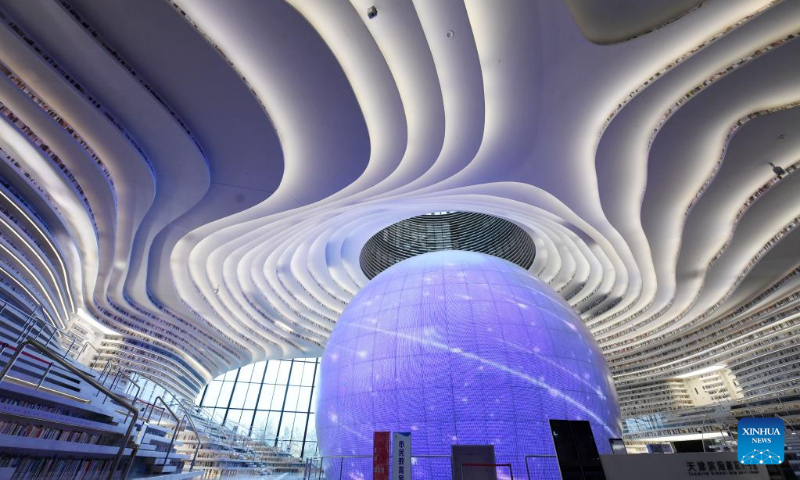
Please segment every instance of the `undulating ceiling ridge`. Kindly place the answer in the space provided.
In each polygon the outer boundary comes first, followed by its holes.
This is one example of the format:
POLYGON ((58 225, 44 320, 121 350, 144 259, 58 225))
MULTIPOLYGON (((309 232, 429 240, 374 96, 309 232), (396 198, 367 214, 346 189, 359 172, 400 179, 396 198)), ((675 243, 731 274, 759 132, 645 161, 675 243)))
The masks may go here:
MULTIPOLYGON (((800 247, 795 230, 799 220, 800 112, 800 4, 791 1, 747 0, 660 2, 606 19, 592 14, 595 3, 553 0, 498 2, 470 0, 376 2, 378 16, 367 18, 368 1, 59 0, 0 1, 1 176, 0 288, 61 326, 80 308, 129 339, 121 360, 189 396, 220 372, 258 360, 319 355, 340 313, 367 280, 358 263, 363 245, 379 230, 410 217, 443 210, 487 213, 514 222, 533 238, 536 255, 530 270, 556 289, 587 322, 608 358, 619 387, 653 380, 780 350, 796 327, 800 293, 800 247), (785 170, 776 175, 769 161, 785 170)), ((778 391, 800 380, 800 371, 765 387, 752 387, 752 394, 778 391)))

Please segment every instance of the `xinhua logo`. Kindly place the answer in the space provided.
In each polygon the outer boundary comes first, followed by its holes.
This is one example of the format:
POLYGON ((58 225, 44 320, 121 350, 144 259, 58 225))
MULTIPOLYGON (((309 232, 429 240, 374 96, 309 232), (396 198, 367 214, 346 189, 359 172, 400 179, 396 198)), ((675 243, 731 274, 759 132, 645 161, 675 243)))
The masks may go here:
POLYGON ((781 464, 784 460, 784 438, 785 430, 784 423, 780 418, 743 418, 738 423, 738 431, 737 452, 740 464, 781 464))

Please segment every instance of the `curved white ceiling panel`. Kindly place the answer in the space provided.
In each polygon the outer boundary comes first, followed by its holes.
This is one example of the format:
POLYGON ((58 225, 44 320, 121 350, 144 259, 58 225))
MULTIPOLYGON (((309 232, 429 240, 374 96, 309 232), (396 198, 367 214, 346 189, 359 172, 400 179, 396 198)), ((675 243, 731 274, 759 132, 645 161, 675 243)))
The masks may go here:
POLYGON ((391 224, 416 215, 442 211, 479 211, 513 221, 532 237, 537 253, 530 270, 556 289, 579 313, 597 338, 620 385, 662 378, 720 363, 743 364, 765 334, 784 340, 800 317, 799 185, 800 151, 800 3, 769 0, 724 0, 667 2, 418 0, 378 1, 376 18, 366 16, 371 0, 106 0, 0 0, 0 146, 1 150, 0 287, 18 289, 19 301, 41 309, 58 326, 82 308, 127 339, 127 365, 164 371, 159 379, 187 396, 219 373, 260 359, 320 355, 340 313, 367 280, 359 265, 360 250, 372 235, 391 224))

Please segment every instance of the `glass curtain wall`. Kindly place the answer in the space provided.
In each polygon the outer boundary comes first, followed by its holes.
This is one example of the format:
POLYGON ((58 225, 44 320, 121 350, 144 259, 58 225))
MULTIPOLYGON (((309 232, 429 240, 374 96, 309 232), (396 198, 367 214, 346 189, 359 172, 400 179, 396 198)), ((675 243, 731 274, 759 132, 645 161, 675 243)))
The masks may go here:
POLYGON ((172 401, 176 398, 172 393, 148 377, 132 370, 129 374, 133 383, 140 387, 139 391, 129 383, 125 382, 127 386, 124 392, 135 396, 145 402, 152 404, 155 400, 159 396, 168 403, 172 401))
POLYGON ((229 372, 214 379, 199 395, 196 403, 207 410, 218 422, 248 434, 253 438, 260 439, 300 457, 314 456, 317 452, 314 416, 319 358, 306 359, 261 361, 229 372))

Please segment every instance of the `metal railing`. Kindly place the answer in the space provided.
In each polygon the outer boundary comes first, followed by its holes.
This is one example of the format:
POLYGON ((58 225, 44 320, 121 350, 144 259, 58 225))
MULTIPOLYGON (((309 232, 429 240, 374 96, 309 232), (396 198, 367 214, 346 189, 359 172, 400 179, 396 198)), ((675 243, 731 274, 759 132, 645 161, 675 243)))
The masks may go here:
MULTIPOLYGON (((180 429, 181 420, 179 418, 166 403, 161 396, 158 396, 153 402, 150 413, 150 416, 148 416, 146 421, 149 423, 151 417, 154 409, 157 402, 161 402, 164 407, 175 419, 175 426, 171 440, 164 459, 164 465, 166 465, 170 454, 177 436, 180 429)), ((163 409, 161 415, 159 418, 158 424, 160 425, 161 420, 163 417, 163 409)), ((145 428, 144 424, 142 428, 145 428)))
MULTIPOLYGON (((7 376, 16 361, 23 353, 26 348, 30 346, 38 350, 43 356, 48 357, 51 361, 59 364, 64 368, 102 392, 116 403, 125 408, 133 415, 130 423, 124 436, 124 440, 121 444, 113 462, 112 467, 107 478, 111 480, 119 465, 125 449, 131 438, 133 429, 139 416, 139 411, 122 397, 116 394, 89 375, 80 370, 35 340, 28 339, 18 345, 16 352, 6 364, 0 374, 0 383, 7 376)), ((131 457, 128 469, 133 462, 137 449, 135 444, 132 448, 131 457)))
POLYGON ((128 386, 125 390, 126 394, 128 389, 131 385, 137 388, 137 394, 132 401, 134 405, 141 390, 141 386, 140 386, 122 369, 118 369, 113 379, 109 388, 113 390, 118 384, 120 379, 124 379, 128 381, 128 386))
POLYGON ((223 425, 216 420, 203 408, 193 404, 187 400, 175 397, 169 405, 184 416, 181 419, 181 425, 185 425, 185 420, 189 421, 197 439, 197 444, 190 469, 193 469, 201 447, 202 438, 207 437, 215 443, 219 443, 230 449, 231 453, 258 456, 257 451, 253 449, 260 446, 271 448, 276 448, 260 439, 254 438, 247 434, 247 429, 243 426, 230 421, 223 425), (195 424, 194 420, 198 420, 199 424, 195 424), (235 431, 232 426, 239 427, 235 431))
MULTIPOLYGON (((47 322, 43 317, 36 317, 36 311, 42 309, 41 305, 37 306, 34 310, 27 314, 23 311, 5 301, 0 310, 1 315, 7 307, 11 308, 22 314, 26 315, 25 321, 20 332, 14 343, 19 343, 30 337, 32 332, 37 329, 33 340, 38 340, 46 330, 51 330, 44 345, 49 346, 56 334, 61 334, 61 338, 68 337, 73 339, 73 343, 65 350, 64 359, 72 349, 78 339, 68 336, 69 331, 47 322)), ((76 358, 80 356, 88 346, 95 350, 98 354, 100 353, 96 347, 87 340, 81 339, 83 343, 81 350, 76 356, 76 358)))
POLYGON ((115 358, 112 357, 107 360, 105 365, 103 369, 98 377, 98 381, 104 384, 111 372, 112 363, 119 365, 119 361, 115 358))
MULTIPOLYGON (((304 473, 303 480, 322 480, 325 473, 324 460, 339 459, 337 479, 342 480, 346 459, 369 459, 374 457, 371 455, 329 455, 331 456, 308 457, 306 460, 307 464, 304 473)), ((547 459, 557 462, 557 458, 555 454, 533 454, 524 456, 527 479, 532 480, 532 474, 529 459, 547 459)), ((461 463, 461 467, 489 467, 491 466, 508 468, 511 477, 513 480, 513 464, 509 462, 496 464, 472 463, 461 463)), ((452 459, 451 455, 422 455, 411 454, 412 465, 417 465, 416 460, 427 458, 443 458, 452 459)), ((560 477, 560 471, 557 463, 553 466, 547 468, 560 477)), ((451 461, 447 468, 452 468, 451 461)))
MULTIPOLYGON (((114 379, 109 387, 110 390, 114 390, 115 387, 120 378, 125 378, 128 382, 128 389, 131 385, 136 388, 136 394, 131 402, 131 404, 135 407, 136 402, 141 391, 141 386, 134 382, 132 378, 128 375, 121 369, 119 369, 116 374, 114 379)), ((128 415, 127 413, 124 421, 127 421, 128 415)), ((103 404, 106 400, 104 397, 103 404)), ((127 395, 127 387, 125 392, 127 395)))
POLYGON ((796 425, 800 424, 800 398, 795 395, 778 395, 774 393, 739 399, 734 399, 717 404, 665 413, 661 422, 654 422, 651 427, 646 421, 633 417, 625 420, 643 424, 635 430, 626 424, 624 437, 628 440, 636 441, 642 438, 648 438, 654 436, 667 436, 677 434, 699 434, 698 428, 704 428, 706 433, 710 432, 709 425, 722 426, 726 428, 735 427, 739 419, 746 416, 757 417, 766 417, 783 415, 787 422, 787 428, 791 425, 793 432, 796 425), (709 412, 708 408, 716 408, 717 412, 709 412), (763 402, 755 405, 755 401, 763 402))
POLYGON ((83 346, 80 351, 75 357, 77 360, 83 354, 87 347, 91 347, 96 353, 97 357, 101 354, 99 350, 90 342, 89 341, 84 339, 84 343, 83 346))
MULTIPOLYGON (((19 343, 22 339, 22 338, 28 334, 30 330, 32 330, 37 323, 37 319, 35 317, 35 312, 42 306, 37 306, 26 318, 21 331, 15 342, 19 343)), ((9 304, 7 301, 0 312, 1 314, 9 304)))
POLYGON ((193 471, 196 460, 201 446, 200 437, 200 432, 196 427, 192 419, 190 414, 184 410, 184 419, 188 420, 189 424, 191 425, 191 429, 195 432, 195 435, 197 439, 197 443, 193 457, 191 461, 189 471, 193 471))
MULTIPOLYGON (((323 463, 325 459, 339 459, 339 471, 338 478, 341 480, 343 475, 344 465, 345 460, 350 459, 372 459, 373 455, 328 455, 330 456, 307 457, 308 466, 304 474, 304 480, 311 480, 314 474, 313 470, 316 468, 315 462, 319 462, 318 472, 316 476, 316 480, 321 480, 325 469, 323 463)), ((413 454, 410 456, 414 465, 417 459, 431 459, 435 458, 448 459, 452 459, 452 455, 436 454, 413 454)), ((450 462, 448 462, 448 468, 451 467, 450 462)))
MULTIPOLYGON (((22 353, 20 355, 24 355, 37 361, 48 364, 42 376, 39 380, 36 386, 36 390, 39 390, 42 386, 47 377, 50 373, 54 364, 53 362, 48 362, 33 355, 26 353, 22 353)), ((0 346, 0 357, 7 347, 8 348, 16 352, 20 349, 19 344, 16 348, 9 344, 4 341, 0 346)), ((14 354, 10 357, 13 358, 14 354)), ((46 345, 43 347, 46 348, 46 345)))
POLYGON ((323 463, 325 459, 340 459, 339 472, 339 480, 343 479, 342 478, 342 474, 344 465, 344 459, 369 458, 373 458, 373 455, 348 455, 340 456, 333 455, 329 456, 314 457, 311 459, 320 459, 320 465, 319 474, 316 480, 321 480, 324 469, 324 465, 323 463))
MULTIPOLYGON (((203 408, 194 406, 190 404, 189 408, 197 414, 202 420, 208 424, 213 425, 214 430, 214 434, 222 437, 226 443, 232 446, 235 444, 235 440, 230 437, 235 434, 227 429, 228 428, 216 420, 203 408)), ((185 404, 183 408, 186 408, 185 404)))
POLYGON ((193 470, 201 445, 200 432, 197 428, 192 418, 192 415, 180 401, 175 401, 177 407, 181 410, 183 414, 183 418, 181 420, 182 424, 184 420, 188 420, 188 422, 195 434, 197 441, 195 452, 191 461, 189 471, 193 470))
MULTIPOLYGON (((40 304, 29 313, 26 313, 18 307, 11 305, 8 301, 4 301, 4 303, 0 309, 0 315, 8 308, 16 311, 19 317, 25 314, 25 321, 20 332, 14 343, 19 343, 29 337, 35 328, 38 328, 33 339, 38 341, 40 336, 48 330, 50 331, 44 346, 49 346, 56 334, 60 334, 62 338, 68 338, 73 340, 71 346, 65 350, 64 359, 71 352, 76 343, 81 344, 81 349, 75 356, 76 359, 82 355, 87 347, 91 347, 100 356, 100 351, 89 341, 83 338, 75 338, 69 330, 60 328, 52 323, 48 323, 44 317, 36 317, 37 310, 43 310, 40 304)), ((60 344, 59 347, 64 348, 60 344)))
POLYGON ((528 460, 531 458, 548 458, 557 459, 557 455, 526 455, 524 458, 525 468, 526 466, 527 480, 531 480, 531 476, 530 467, 528 460))
POLYGON ((69 347, 66 348, 64 353, 63 358, 65 358, 66 359, 69 354, 77 341, 77 338, 73 337, 72 338, 72 342, 69 347))
MULTIPOLYGON (((18 343, 30 337, 31 332, 38 327, 36 334, 33 339, 37 341, 46 329, 51 329, 44 346, 49 346, 57 332, 64 336, 67 331, 47 322, 44 318, 36 317, 34 313, 42 307, 38 306, 30 313, 27 316, 20 332, 20 333, 14 342, 18 343)), ((7 306, 21 312, 19 309, 11 305, 10 306, 7 301, 0 310, 0 315, 5 310, 7 306)))

